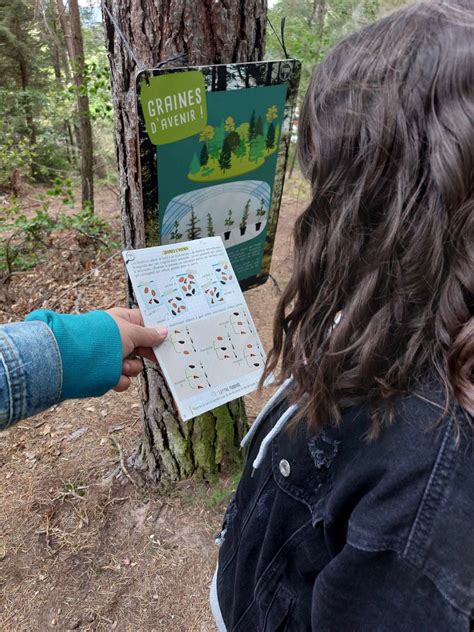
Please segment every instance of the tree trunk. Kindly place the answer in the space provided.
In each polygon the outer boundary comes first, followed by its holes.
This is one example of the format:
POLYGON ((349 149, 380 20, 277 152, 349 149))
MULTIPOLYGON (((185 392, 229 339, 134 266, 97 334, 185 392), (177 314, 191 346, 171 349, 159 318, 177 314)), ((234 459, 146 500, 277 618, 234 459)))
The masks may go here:
POLYGON ((81 162, 81 169, 82 207, 88 205, 93 209, 93 152, 92 129, 89 107, 89 101, 84 78, 84 53, 78 0, 69 0, 69 22, 65 10, 63 0, 57 0, 57 5, 60 23, 63 31, 76 89, 79 124, 79 138, 81 162))
MULTIPOLYGON (((136 64, 106 11, 110 11, 142 68, 153 68, 160 62, 186 52, 188 65, 255 61, 263 59, 266 12, 266 0, 243 0, 226 4, 201 0, 122 0, 118 2, 103 0, 103 14, 110 65, 115 116, 116 149, 120 181, 123 243, 125 248, 139 248, 145 245, 144 219, 142 209, 137 148, 137 126, 135 80, 136 64)), ((243 400, 237 400, 186 423, 181 422, 176 413, 171 396, 158 369, 147 364, 141 382, 144 436, 136 463, 153 482, 165 478, 175 480, 189 475, 197 471, 205 477, 213 476, 226 464, 234 463, 240 459, 239 442, 247 424, 243 400)))

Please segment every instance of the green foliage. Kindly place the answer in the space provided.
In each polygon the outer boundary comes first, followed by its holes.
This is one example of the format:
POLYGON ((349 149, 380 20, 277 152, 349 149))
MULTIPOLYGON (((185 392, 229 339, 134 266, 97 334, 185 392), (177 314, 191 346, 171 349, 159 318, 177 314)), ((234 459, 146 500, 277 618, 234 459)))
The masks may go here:
POLYGON ((50 197, 60 198, 63 204, 73 209, 75 203, 70 179, 63 180, 56 178, 53 186, 42 201, 40 207, 28 214, 23 211, 19 202, 14 198, 0 210, 0 271, 5 271, 9 274, 15 271, 28 269, 46 256, 52 245, 52 238, 61 231, 67 230, 76 232, 78 238, 93 246, 95 250, 115 246, 110 237, 110 227, 106 222, 95 215, 90 207, 85 207, 74 213, 58 212, 53 215, 50 209, 50 197))
POLYGON ((236 490, 240 480, 242 472, 240 464, 238 464, 231 468, 229 474, 229 478, 225 482, 219 479, 212 487, 212 494, 206 501, 207 505, 211 508, 226 506, 230 501, 232 496, 236 490))
MULTIPOLYGON (((367 23, 375 20, 381 14, 381 9, 399 5, 402 0, 279 0, 272 9, 268 10, 268 16, 278 34, 281 19, 286 16, 285 29, 285 43, 289 54, 302 61, 302 72, 300 94, 305 94, 312 68, 320 62, 326 53, 338 40, 367 23)), ((280 59, 282 54, 281 47, 272 29, 268 27, 266 47, 268 59, 280 59)))
MULTIPOLYGON (((73 83, 64 40, 58 18, 55 0, 42 0, 39 4, 28 0, 0 1, 0 113, 0 188, 12 190, 12 181, 20 177, 35 181, 48 182, 59 173, 79 173, 80 145, 77 132, 76 93, 78 89, 73 83)), ((82 94, 89 93, 90 115, 93 122, 97 169, 99 177, 105 177, 109 168, 115 170, 115 157, 112 132, 112 111, 107 54, 104 46, 102 25, 92 22, 88 9, 81 9, 82 29, 85 47, 85 60, 84 83, 79 89, 82 94)))
POLYGON ((84 83, 80 89, 82 94, 87 93, 89 97, 89 101, 90 115, 92 120, 99 120, 111 123, 113 118, 113 109, 111 99, 109 70, 106 57, 101 55, 94 55, 95 59, 85 62, 84 71, 84 83))

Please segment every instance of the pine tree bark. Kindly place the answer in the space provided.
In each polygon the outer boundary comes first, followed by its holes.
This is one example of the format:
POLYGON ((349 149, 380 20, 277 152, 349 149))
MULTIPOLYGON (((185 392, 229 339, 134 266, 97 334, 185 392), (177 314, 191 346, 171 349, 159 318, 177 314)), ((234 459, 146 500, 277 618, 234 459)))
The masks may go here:
POLYGON ((89 106, 89 101, 84 76, 84 65, 85 61, 78 0, 69 0, 69 20, 66 14, 63 0, 56 0, 60 23, 63 31, 76 89, 79 124, 79 138, 81 162, 81 186, 82 192, 81 199, 83 208, 88 205, 93 209, 93 148, 92 129, 89 106))
MULTIPOLYGON (((252 61, 263 59, 266 12, 266 0, 241 0, 237 2, 213 2, 206 0, 124 0, 118 2, 103 0, 103 17, 110 64, 115 115, 116 149, 120 182, 123 244, 125 248, 139 248, 145 245, 144 219, 142 210, 137 147, 137 128, 135 82, 135 72, 143 68, 153 68, 160 62, 182 53, 187 54, 187 65, 252 61), (130 54, 107 11, 111 13, 134 53, 130 54), (139 61, 141 68, 137 68, 134 58, 139 61)), ((240 457, 239 444, 246 427, 245 409, 242 400, 237 400, 184 424, 177 416, 171 396, 159 371, 153 366, 147 364, 141 380, 143 439, 135 463, 154 482, 164 479, 176 480, 197 472, 208 478, 214 475, 226 464, 235 463, 240 457)))

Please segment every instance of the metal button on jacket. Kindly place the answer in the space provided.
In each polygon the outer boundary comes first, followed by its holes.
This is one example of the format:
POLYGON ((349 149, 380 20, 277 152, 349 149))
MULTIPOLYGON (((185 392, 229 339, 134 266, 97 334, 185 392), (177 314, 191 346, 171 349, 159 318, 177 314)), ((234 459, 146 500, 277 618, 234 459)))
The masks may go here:
POLYGON ((290 475, 291 471, 291 467, 289 463, 286 459, 282 459, 279 464, 279 469, 282 476, 287 477, 290 475))

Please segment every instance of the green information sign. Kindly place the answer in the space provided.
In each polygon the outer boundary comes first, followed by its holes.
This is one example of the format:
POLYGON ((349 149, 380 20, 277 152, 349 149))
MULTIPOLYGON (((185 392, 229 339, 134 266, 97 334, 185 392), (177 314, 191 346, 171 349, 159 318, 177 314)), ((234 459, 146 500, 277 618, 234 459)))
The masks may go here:
POLYGON ((246 289, 263 283, 268 277, 280 205, 300 71, 300 63, 295 60, 278 61, 148 71, 137 76, 137 85, 141 174, 147 245, 169 244, 216 235, 221 236, 242 288, 246 289))
POLYGON ((142 79, 140 86, 140 100, 147 133, 151 142, 155 145, 161 145, 178 141, 201 132, 205 128, 207 121, 207 106, 204 75, 199 71, 191 71, 184 73, 173 73, 142 79))

